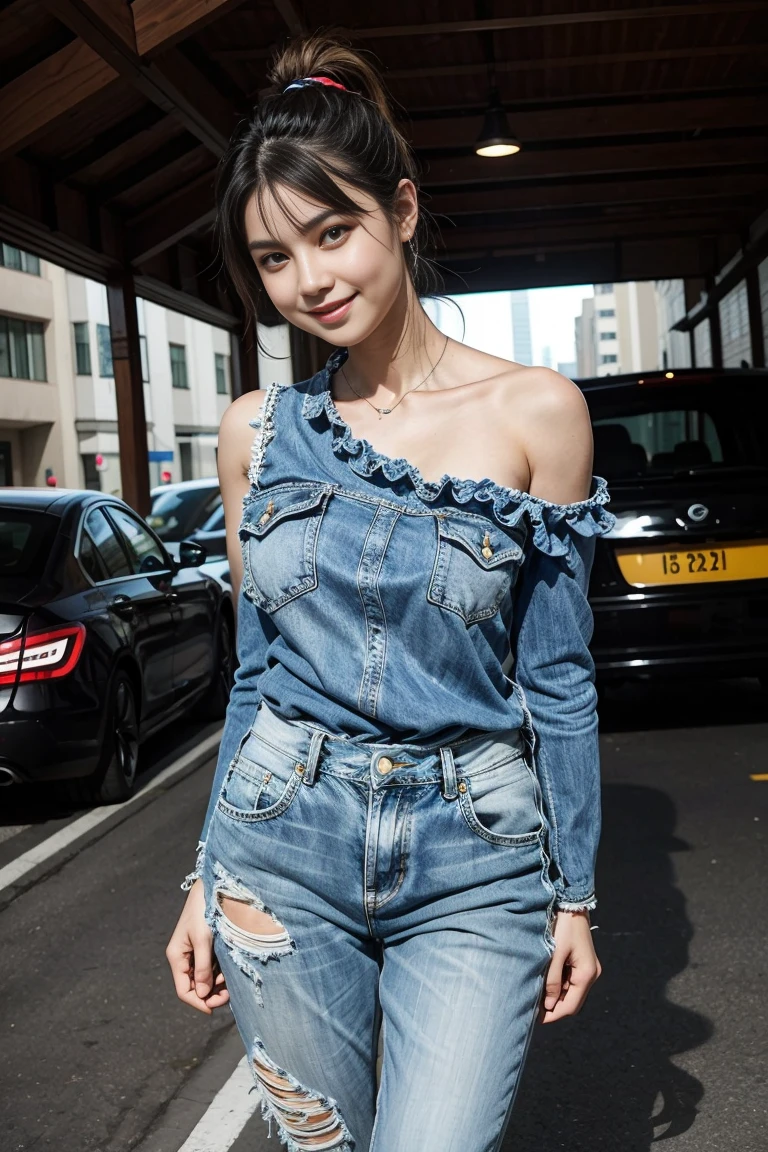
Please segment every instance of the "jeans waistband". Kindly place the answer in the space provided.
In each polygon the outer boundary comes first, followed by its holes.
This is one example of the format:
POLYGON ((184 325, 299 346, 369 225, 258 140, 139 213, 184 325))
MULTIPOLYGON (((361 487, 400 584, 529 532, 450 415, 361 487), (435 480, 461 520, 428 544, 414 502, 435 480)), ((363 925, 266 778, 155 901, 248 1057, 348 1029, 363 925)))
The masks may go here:
POLYGON ((383 784, 426 783, 433 779, 441 781, 443 794, 447 800, 457 797, 457 782, 463 777, 477 774, 508 758, 524 754, 530 749, 522 727, 477 734, 445 743, 415 745, 406 743, 353 742, 347 737, 330 732, 312 721, 286 719, 277 715, 262 699, 250 732, 304 764, 303 783, 309 786, 313 784, 319 771, 329 770, 337 774, 358 775, 373 768, 374 779, 383 784))

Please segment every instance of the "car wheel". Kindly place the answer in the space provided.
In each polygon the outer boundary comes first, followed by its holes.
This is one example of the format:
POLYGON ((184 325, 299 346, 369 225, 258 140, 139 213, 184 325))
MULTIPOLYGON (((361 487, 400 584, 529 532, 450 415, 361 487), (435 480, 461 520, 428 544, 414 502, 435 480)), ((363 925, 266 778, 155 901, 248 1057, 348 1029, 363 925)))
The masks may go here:
POLYGON ((105 804, 122 802, 130 798, 134 791, 138 760, 139 735, 138 712, 134 687, 126 672, 117 672, 113 685, 105 736, 102 761, 104 765, 96 776, 95 794, 98 800, 105 804))
POLYGON ((204 708, 206 718, 213 720, 224 719, 234 676, 235 664, 235 651, 233 627, 228 617, 223 615, 219 619, 214 656, 214 673, 209 693, 206 697, 204 708))

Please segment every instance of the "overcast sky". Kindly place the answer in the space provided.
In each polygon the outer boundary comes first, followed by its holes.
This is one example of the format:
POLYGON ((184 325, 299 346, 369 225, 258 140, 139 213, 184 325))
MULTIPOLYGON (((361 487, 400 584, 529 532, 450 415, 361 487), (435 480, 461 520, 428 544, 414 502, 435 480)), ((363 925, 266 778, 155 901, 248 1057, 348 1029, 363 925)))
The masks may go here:
MULTIPOLYGON (((460 305, 467 329, 462 334, 462 318, 457 309, 446 301, 425 301, 428 311, 443 332, 467 344, 495 355, 514 360, 510 298, 508 292, 459 294, 452 298, 460 305)), ((547 345, 551 348, 552 366, 556 368, 558 362, 575 361, 574 332, 574 319, 581 311, 582 300, 594 294, 592 284, 528 290, 534 364, 544 363, 544 350, 547 345)))

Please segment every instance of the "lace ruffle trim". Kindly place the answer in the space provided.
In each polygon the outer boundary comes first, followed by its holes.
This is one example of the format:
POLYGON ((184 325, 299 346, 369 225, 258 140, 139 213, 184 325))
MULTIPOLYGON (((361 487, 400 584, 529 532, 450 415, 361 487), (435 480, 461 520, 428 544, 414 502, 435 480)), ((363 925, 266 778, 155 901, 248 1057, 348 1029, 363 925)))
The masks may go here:
POLYGON ((260 414, 249 422, 250 426, 257 430, 251 448, 251 460, 248 472, 249 481, 254 487, 258 487, 267 447, 275 433, 274 414, 278 396, 284 385, 274 382, 268 386, 260 414))
POLYGON ((407 479, 420 499, 431 504, 447 492, 460 506, 473 501, 491 505, 490 510, 499 523, 513 528, 526 515, 533 527, 533 543, 540 551, 552 555, 569 555, 571 551, 570 530, 586 537, 605 534, 615 526, 615 517, 603 507, 610 499, 605 478, 593 476, 593 492, 587 499, 569 504, 552 503, 522 491, 501 485, 487 478, 482 480, 462 479, 446 474, 437 481, 426 480, 417 467, 404 458, 394 458, 377 451, 369 441, 355 436, 336 408, 330 392, 330 376, 346 360, 346 349, 342 348, 332 354, 324 371, 318 374, 319 388, 305 394, 301 413, 307 421, 325 416, 332 431, 332 446, 335 454, 345 460, 355 473, 368 480, 378 469, 389 482, 407 479))

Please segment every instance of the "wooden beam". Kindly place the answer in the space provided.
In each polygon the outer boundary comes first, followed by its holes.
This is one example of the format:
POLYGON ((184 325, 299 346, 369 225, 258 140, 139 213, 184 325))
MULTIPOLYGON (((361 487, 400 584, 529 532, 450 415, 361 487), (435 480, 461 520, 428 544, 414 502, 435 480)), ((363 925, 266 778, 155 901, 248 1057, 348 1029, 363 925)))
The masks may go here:
POLYGON ((490 32, 540 27, 548 28, 582 24, 618 22, 641 20, 667 20, 673 17, 700 17, 710 15, 728 15, 734 13, 765 13, 764 0, 719 0, 719 2, 699 2, 649 7, 633 6, 604 10, 565 12, 554 14, 541 14, 485 19, 446 21, 419 24, 393 25, 343 29, 346 36, 359 40, 381 39, 395 37, 411 37, 490 32))
POLYGON ((103 159, 142 133, 154 127, 165 118, 165 112, 156 106, 149 104, 114 125, 92 137, 83 147, 61 159, 53 162, 50 167, 51 178, 55 181, 66 181, 87 167, 103 159))
POLYGON ((173 49, 163 57, 162 64, 143 62, 136 48, 127 43, 125 36, 114 30, 114 19, 106 19, 105 11, 128 0, 113 0, 102 10, 101 0, 44 0, 46 7, 108 63, 114 70, 131 83, 149 100, 171 113, 215 155, 220 156, 228 145, 230 133, 235 122, 235 111, 221 94, 188 60, 173 49))
MULTIPOLYGON (((603 52, 584 55, 576 52, 568 56, 532 56, 526 59, 497 60, 494 66, 496 73, 524 73, 528 71, 539 71, 543 68, 556 70, 563 68, 606 68, 610 65, 630 65, 652 61, 661 63, 671 60, 705 60, 715 56, 719 60, 733 56, 766 55, 768 45, 752 42, 747 44, 711 44, 686 46, 678 48, 649 48, 634 52, 603 52)), ((426 65, 422 68, 388 68, 386 72, 387 82, 403 79, 431 79, 443 76, 487 76, 488 67, 484 61, 477 60, 471 63, 448 65, 426 65)), ((214 53, 217 58, 248 60, 248 48, 234 48, 226 51, 214 53)), ((639 92, 637 96, 645 96, 646 92, 639 92)))
POLYGON ((453 185, 479 185, 492 182, 510 181, 510 188, 519 180, 569 178, 594 174, 617 174, 648 171, 679 171, 689 168, 707 169, 743 164, 758 164, 768 159, 768 140, 763 136, 749 136, 742 139, 735 135, 726 139, 652 143, 576 148, 552 148, 520 153, 512 157, 489 159, 473 155, 428 161, 422 183, 425 188, 453 185))
POLYGON ((465 192, 437 191, 426 206, 432 214, 454 218, 472 214, 508 212, 528 209, 547 211, 560 208, 644 204, 656 201, 664 203, 678 199, 694 202, 715 198, 768 195, 768 174, 758 173, 716 173, 712 175, 691 175, 620 181, 608 180, 581 183, 573 182, 553 183, 546 186, 526 183, 508 188, 480 189, 465 192))
POLYGON ((576 221, 548 224, 537 227, 522 225, 510 230, 478 229, 459 230, 445 234, 445 252, 450 257, 468 258, 485 254, 500 255, 532 249, 539 251, 562 250, 575 246, 591 246, 595 241, 624 240, 642 237, 650 240, 675 236, 704 236, 733 233, 735 225, 732 215, 696 217, 650 218, 635 220, 576 221))
POLYGON ((8 155, 31 143, 48 129, 53 122, 86 99, 102 90, 117 78, 118 72, 91 48, 80 40, 76 40, 0 89, 0 122, 3 126, 0 156, 8 155))
MULTIPOLYGON (((552 140, 570 140, 608 136, 619 138, 648 133, 705 131, 714 129, 768 126, 768 94, 760 97, 739 95, 709 99, 667 100, 655 102, 622 103, 539 110, 515 110, 513 103, 507 109, 514 132, 525 143, 552 140)), ((484 110, 473 116, 448 115, 437 118, 414 119, 404 129, 414 147, 420 151, 473 146, 482 128, 484 110)))
POLYGON ((132 9, 138 55, 145 56, 161 49, 165 50, 182 39, 198 31, 212 21, 241 5, 242 0, 133 0, 132 9))
POLYGON ((712 275, 711 254, 695 238, 668 239, 656 246, 644 240, 601 243, 579 250, 544 253, 533 250, 517 255, 460 260, 454 257, 444 260, 446 291, 451 294, 630 280, 668 279, 712 275))
POLYGON ((161 202, 130 220, 126 228, 128 255, 132 263, 139 265, 168 248, 184 237, 212 223, 215 217, 214 180, 215 171, 211 170, 196 179, 177 192, 165 198, 161 202))
POLYGON ((130 271, 124 271, 118 275, 111 276, 107 285, 107 293, 118 421, 122 498, 142 516, 146 516, 150 508, 150 493, 146 425, 135 287, 130 271))
POLYGON ((274 0, 274 6, 278 14, 283 20, 292 36, 302 36, 307 34, 308 28, 296 5, 293 0, 274 0))

